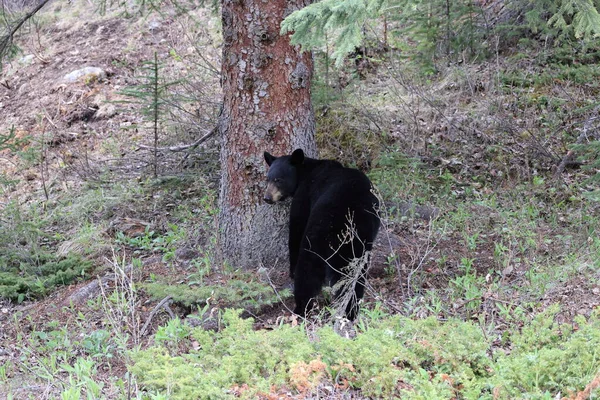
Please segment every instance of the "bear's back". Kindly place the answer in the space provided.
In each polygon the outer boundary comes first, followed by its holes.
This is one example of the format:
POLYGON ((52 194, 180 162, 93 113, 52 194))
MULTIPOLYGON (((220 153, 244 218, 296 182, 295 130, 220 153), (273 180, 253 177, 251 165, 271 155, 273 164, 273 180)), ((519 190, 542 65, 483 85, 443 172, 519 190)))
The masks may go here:
POLYGON ((334 160, 310 160, 307 164, 308 170, 299 184, 305 188, 299 193, 306 193, 311 199, 313 203, 325 197, 335 201, 337 205, 348 204, 353 204, 362 205, 366 207, 372 208, 373 203, 377 203, 377 199, 372 192, 372 184, 366 175, 357 169, 346 167, 334 160))

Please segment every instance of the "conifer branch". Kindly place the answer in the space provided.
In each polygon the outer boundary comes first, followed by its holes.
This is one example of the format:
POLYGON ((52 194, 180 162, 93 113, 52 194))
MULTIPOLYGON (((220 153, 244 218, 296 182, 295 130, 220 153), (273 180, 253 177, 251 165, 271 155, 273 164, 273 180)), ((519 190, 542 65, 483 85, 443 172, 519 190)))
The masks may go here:
POLYGON ((562 0, 559 10, 549 19, 548 24, 562 30, 572 28, 576 38, 600 37, 600 15, 592 0, 562 0), (567 20, 573 21, 569 24, 567 20))
POLYGON ((326 32, 332 33, 335 46, 332 56, 336 61, 336 66, 340 65, 346 55, 353 52, 361 43, 363 39, 362 29, 367 19, 379 17, 385 0, 323 0, 296 11, 287 17, 281 24, 281 34, 292 32, 291 39, 291 44, 299 44, 308 49, 316 48, 325 45, 326 32))

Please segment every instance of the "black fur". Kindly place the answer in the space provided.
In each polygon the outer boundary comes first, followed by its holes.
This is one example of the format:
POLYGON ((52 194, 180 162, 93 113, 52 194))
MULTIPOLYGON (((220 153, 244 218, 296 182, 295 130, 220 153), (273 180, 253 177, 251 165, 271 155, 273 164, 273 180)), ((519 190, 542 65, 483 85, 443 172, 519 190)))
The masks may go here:
MULTIPOLYGON (((319 160, 306 157, 301 149, 297 149, 291 155, 275 157, 265 151, 264 157, 269 167, 267 178, 271 190, 281 195, 280 200, 293 196, 290 215, 289 238, 290 276, 294 281, 294 292, 296 303, 295 313, 304 316, 306 311, 311 308, 312 299, 319 294, 323 284, 333 285, 346 273, 348 265, 352 259, 362 257, 366 251, 370 251, 378 231, 380 223, 377 213, 378 200, 371 190, 373 186, 365 174, 355 169, 343 167, 339 162, 331 160, 319 160), (343 241, 344 235, 347 231, 352 220, 354 235, 350 240, 343 241)), ((355 297, 346 310, 346 316, 350 319, 354 319, 358 311, 357 301, 364 295, 364 274, 361 275, 355 287, 355 297)), ((270 202, 269 196, 268 192, 265 196, 265 201, 270 202)), ((336 298, 345 293, 335 293, 336 298)))

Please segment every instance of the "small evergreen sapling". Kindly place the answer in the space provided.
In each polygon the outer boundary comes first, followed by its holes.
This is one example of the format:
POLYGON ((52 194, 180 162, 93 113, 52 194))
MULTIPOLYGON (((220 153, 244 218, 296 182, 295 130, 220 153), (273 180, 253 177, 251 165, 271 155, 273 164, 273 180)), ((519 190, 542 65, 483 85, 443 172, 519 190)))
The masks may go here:
POLYGON ((152 149, 153 155, 152 167, 154 179, 158 176, 158 147, 160 135, 160 128, 162 113, 166 103, 165 98, 167 88, 173 83, 165 83, 161 75, 161 66, 158 60, 157 52, 155 52, 153 61, 146 62, 141 66, 142 75, 136 78, 142 83, 126 88, 120 93, 132 99, 122 102, 140 106, 142 113, 147 120, 152 122, 153 144, 152 149))

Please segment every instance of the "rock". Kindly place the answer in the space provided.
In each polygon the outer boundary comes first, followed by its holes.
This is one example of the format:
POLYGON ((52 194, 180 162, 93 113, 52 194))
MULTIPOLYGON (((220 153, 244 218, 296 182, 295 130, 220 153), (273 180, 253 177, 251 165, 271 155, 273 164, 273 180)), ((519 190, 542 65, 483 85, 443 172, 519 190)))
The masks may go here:
POLYGON ((182 248, 178 248, 175 252, 176 258, 183 261, 187 260, 191 260, 196 258, 199 256, 199 252, 189 247, 184 247, 182 248))
POLYGON ((106 78, 106 73, 103 69, 96 67, 86 67, 81 69, 73 71, 62 78, 63 81, 69 83, 74 83, 78 81, 82 81, 87 83, 94 81, 99 81, 106 78))
POLYGON ((99 106, 99 108, 95 114, 95 118, 98 119, 107 119, 112 117, 117 114, 117 112, 116 107, 112 104, 108 103, 104 103, 99 106))
POLYGON ((156 19, 152 19, 148 24, 148 29, 151 33, 155 33, 161 29, 162 25, 161 21, 160 21, 156 19))
POLYGON ((19 63, 25 65, 30 65, 34 63, 34 55, 30 54, 23 57, 18 60, 19 63))

